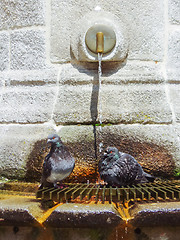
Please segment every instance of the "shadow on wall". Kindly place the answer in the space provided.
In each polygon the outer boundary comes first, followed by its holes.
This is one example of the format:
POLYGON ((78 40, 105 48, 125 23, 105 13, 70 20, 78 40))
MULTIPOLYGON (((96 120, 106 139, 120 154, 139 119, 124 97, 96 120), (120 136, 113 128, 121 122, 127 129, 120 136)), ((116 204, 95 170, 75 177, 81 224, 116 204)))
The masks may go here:
MULTIPOLYGON (((103 143, 105 148, 108 146, 116 146, 120 151, 128 153, 135 157, 142 166, 145 171, 150 173, 158 177, 171 178, 174 174, 175 164, 172 157, 164 147, 159 146, 155 144, 131 140, 123 137, 117 136, 113 134, 108 133, 108 136, 102 134, 103 143)), ((73 142, 73 143, 69 141, 65 144, 75 159, 76 163, 75 167, 72 174, 64 181, 69 182, 78 182, 85 183, 89 180, 91 182, 95 182, 98 177, 97 166, 100 156, 97 150, 98 149, 94 147, 94 143, 99 144, 100 140, 98 134, 94 134, 95 140, 87 141, 82 137, 82 141, 73 142)), ((32 151, 29 156, 26 167, 27 171, 26 173, 25 180, 31 182, 40 181, 41 177, 42 168, 43 162, 45 157, 49 151, 45 140, 40 140, 35 143, 32 151)))
MULTIPOLYGON (((92 182, 95 182, 97 178, 97 162, 95 154, 94 146, 94 142, 93 141, 86 143, 88 142, 81 141, 83 142, 80 142, 65 144, 68 148, 72 155, 75 159, 76 163, 73 172, 69 177, 65 179, 65 182, 73 182, 78 183, 76 182, 86 183, 88 180, 92 182)), ((33 182, 40 181, 41 177, 43 162, 45 158, 49 151, 48 146, 47 148, 46 140, 42 140, 38 141, 34 144, 33 149, 28 158, 28 160, 26 166, 26 170, 27 168, 25 179, 26 181, 33 182)))
POLYGON ((26 166, 27 171, 26 172, 25 180, 31 182, 40 181, 41 177, 42 168, 44 159, 47 154, 49 151, 48 147, 47 146, 47 139, 43 139, 45 140, 40 140, 35 143, 33 147, 33 149, 28 158, 26 166))
POLYGON ((119 151, 127 153, 135 157, 136 159, 142 166, 145 171, 157 177, 169 178, 173 177, 175 168, 175 163, 172 157, 168 152, 168 150, 161 146, 159 146, 153 143, 149 143, 140 141, 134 141, 130 139, 122 137, 118 137, 112 134, 107 137, 103 136, 103 141, 104 147, 111 146, 116 146, 119 150, 119 151))

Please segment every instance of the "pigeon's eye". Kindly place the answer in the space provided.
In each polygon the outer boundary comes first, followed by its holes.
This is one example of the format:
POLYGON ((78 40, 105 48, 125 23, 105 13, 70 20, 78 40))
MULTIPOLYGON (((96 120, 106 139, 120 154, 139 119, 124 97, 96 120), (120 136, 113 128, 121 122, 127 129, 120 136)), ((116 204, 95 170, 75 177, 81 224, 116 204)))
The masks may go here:
POLYGON ((112 151, 109 152, 112 153, 112 151))
POLYGON ((55 139, 55 137, 52 138, 55 139))

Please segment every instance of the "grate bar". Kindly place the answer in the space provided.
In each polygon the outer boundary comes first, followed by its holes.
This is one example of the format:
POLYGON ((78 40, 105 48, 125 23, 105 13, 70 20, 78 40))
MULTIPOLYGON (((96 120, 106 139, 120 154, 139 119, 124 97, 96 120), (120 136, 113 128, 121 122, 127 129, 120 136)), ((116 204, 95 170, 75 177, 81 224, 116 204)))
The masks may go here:
POLYGON ((104 186, 102 190, 102 203, 104 203, 106 199, 105 197, 106 195, 106 186, 104 186))
POLYGON ((138 187, 134 185, 133 186, 136 191, 136 194, 137 198, 142 199, 140 200, 144 200, 145 196, 144 192, 141 190, 141 187, 138 187))
POLYGON ((99 197, 100 185, 99 185, 96 190, 95 195, 95 201, 97 204, 99 197))
POLYGON ((89 201, 91 197, 95 194, 96 188, 95 189, 96 184, 92 185, 92 186, 88 192, 87 195, 87 200, 89 201))
POLYGON ((83 199, 86 195, 89 190, 90 186, 91 185, 88 185, 83 188, 85 189, 82 189, 81 193, 80 191, 80 201, 84 200, 83 199))
POLYGON ((119 203, 123 203, 130 200, 137 201, 145 201, 143 200, 150 201, 161 201, 159 200, 167 201, 171 200, 175 201, 180 200, 180 182, 167 182, 147 183, 134 185, 130 186, 120 187, 108 187, 105 185, 103 186, 92 183, 88 184, 83 183, 73 184, 67 184, 64 188, 60 189, 50 188, 44 188, 37 191, 36 197, 43 199, 50 199, 59 202, 68 202, 75 201, 78 199, 81 201, 90 201, 92 197, 94 197, 96 204, 99 200, 103 203, 106 201, 119 203))
POLYGON ((82 188, 86 186, 86 184, 82 184, 84 185, 81 185, 76 189, 72 192, 72 198, 73 200, 77 198, 80 194, 80 193, 82 190, 82 188))

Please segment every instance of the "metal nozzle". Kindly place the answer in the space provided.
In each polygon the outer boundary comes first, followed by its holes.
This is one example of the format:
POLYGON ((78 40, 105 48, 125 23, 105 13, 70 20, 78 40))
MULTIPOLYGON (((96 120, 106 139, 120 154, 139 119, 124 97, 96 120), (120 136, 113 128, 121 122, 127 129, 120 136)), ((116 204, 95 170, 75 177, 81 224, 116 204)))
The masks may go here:
POLYGON ((103 53, 104 51, 104 36, 103 32, 98 32, 96 35, 96 52, 99 53, 103 53))

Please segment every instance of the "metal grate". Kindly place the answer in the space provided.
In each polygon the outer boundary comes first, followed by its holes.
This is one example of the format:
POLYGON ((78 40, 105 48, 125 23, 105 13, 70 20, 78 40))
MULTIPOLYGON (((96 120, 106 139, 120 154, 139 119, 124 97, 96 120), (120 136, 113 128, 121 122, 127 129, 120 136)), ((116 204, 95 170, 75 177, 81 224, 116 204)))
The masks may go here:
POLYGON ((102 186, 95 184, 66 184, 66 187, 61 189, 49 188, 44 188, 37 191, 36 197, 41 199, 52 200, 58 202, 89 201, 93 200, 97 203, 99 201, 103 203, 106 201, 123 203, 130 200, 137 201, 169 201, 167 200, 180 201, 180 182, 173 182, 162 182, 141 184, 123 187, 112 187, 102 186))

